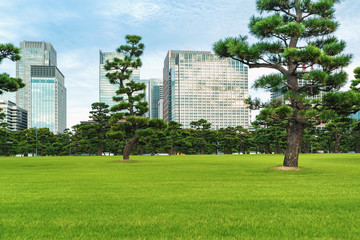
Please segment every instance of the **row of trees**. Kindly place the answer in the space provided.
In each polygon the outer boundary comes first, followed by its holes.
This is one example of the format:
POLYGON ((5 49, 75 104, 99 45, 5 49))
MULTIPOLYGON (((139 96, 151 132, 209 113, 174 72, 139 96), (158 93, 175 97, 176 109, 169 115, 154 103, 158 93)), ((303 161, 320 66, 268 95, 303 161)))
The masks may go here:
MULTIPOLYGON (((136 155, 166 153, 171 155, 180 154, 216 154, 221 153, 228 154, 239 153, 237 154, 259 153, 272 154, 270 153, 284 154, 286 149, 286 130, 284 126, 273 121, 258 120, 252 123, 256 130, 250 132, 242 127, 229 127, 217 130, 211 130, 211 124, 202 119, 191 123, 191 129, 183 129, 179 123, 172 121, 160 128, 155 126, 150 134, 140 136, 135 145, 130 149, 130 153, 136 155)), ((26 156, 43 156, 50 155, 54 156, 73 155, 104 155, 108 154, 123 155, 126 144, 126 140, 112 137, 110 122, 102 117, 100 122, 95 118, 108 112, 105 103, 93 103, 94 110, 90 112, 94 122, 85 122, 74 126, 72 131, 67 130, 62 134, 55 135, 46 128, 32 128, 17 132, 10 132, 4 127, 0 129, 0 155, 9 156, 19 154, 26 156)), ((344 118, 344 122, 337 119, 328 123, 323 128, 309 127, 304 133, 300 148, 302 153, 314 153, 320 151, 334 153, 354 151, 360 153, 360 132, 359 121, 351 118, 344 118)))

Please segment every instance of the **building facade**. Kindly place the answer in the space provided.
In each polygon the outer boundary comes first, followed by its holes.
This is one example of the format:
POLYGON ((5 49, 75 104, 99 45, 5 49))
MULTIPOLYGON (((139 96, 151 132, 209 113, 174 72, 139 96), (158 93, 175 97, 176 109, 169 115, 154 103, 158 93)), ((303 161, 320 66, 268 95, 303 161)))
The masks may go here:
POLYGON ((149 92, 150 96, 149 103, 149 114, 151 119, 157 118, 161 119, 163 118, 162 114, 160 115, 159 116, 159 110, 160 112, 162 113, 162 110, 161 110, 163 108, 162 103, 160 107, 159 105, 159 101, 163 99, 163 80, 161 79, 156 79, 154 78, 149 80, 150 82, 150 87, 149 92), (159 107, 161 108, 160 111, 159 108, 159 107))
POLYGON ((158 117, 159 119, 163 119, 164 114, 163 111, 163 99, 160 99, 158 102, 158 117))
POLYGON ((62 133, 66 127, 66 89, 64 85, 64 77, 63 75, 56 66, 31 66, 31 119, 30 126, 40 128, 49 128, 50 131, 57 133, 62 133))
POLYGON ((249 125, 249 111, 244 101, 248 96, 248 67, 235 60, 229 58, 225 59, 221 59, 214 54, 207 52, 177 51, 169 51, 165 61, 169 63, 164 67, 164 118, 167 122, 171 120, 181 123, 184 128, 190 128, 190 122, 205 119, 212 124, 212 129, 217 129, 229 127, 242 126, 247 129, 249 125), (167 70, 165 71, 166 66, 172 67, 169 71, 169 80, 166 79, 167 70), (174 62, 171 60, 175 56, 174 62))
POLYGON ((17 106, 14 102, 7 100, 0 99, 0 110, 1 108, 0 113, 1 112, 5 114, 5 118, 4 119, 0 119, 0 123, 4 122, 8 124, 6 128, 10 131, 21 131, 25 129, 27 129, 27 111, 17 106))
MULTIPOLYGON (((104 68, 105 63, 106 65, 106 61, 111 61, 115 58, 119 58, 120 59, 124 58, 124 55, 120 53, 116 52, 102 52, 100 49, 99 56, 99 102, 107 103, 105 104, 109 105, 109 109, 110 108, 118 102, 113 101, 113 97, 116 96, 116 91, 118 90, 119 86, 118 84, 111 84, 106 76, 107 71, 104 68)), ((135 69, 132 74, 131 78, 132 80, 140 82, 140 69, 135 69)))
MULTIPOLYGON (((283 93, 281 92, 271 92, 270 94, 271 100, 278 100, 282 102, 283 104, 287 103, 287 100, 285 98, 283 93)), ((320 91, 320 93, 312 96, 308 96, 305 98, 310 99, 317 99, 321 100, 323 97, 325 93, 324 91, 320 91)), ((305 86, 307 83, 307 81, 302 79, 298 79, 298 83, 300 87, 303 86, 305 86)), ((286 88, 285 84, 284 87, 285 88, 286 88)))
POLYGON ((169 50, 166 56, 164 61, 163 74, 163 119, 167 122, 171 121, 172 119, 172 115, 171 117, 172 112, 171 107, 172 106, 171 99, 171 70, 175 64, 176 57, 177 57, 179 53, 184 53, 211 54, 211 52, 207 51, 187 51, 173 50, 169 50))
POLYGON ((50 131, 57 133, 62 133, 66 127, 66 89, 64 83, 64 77, 56 66, 57 66, 57 54, 53 46, 49 43, 37 41, 25 41, 20 42, 21 56, 21 60, 17 61, 16 66, 16 76, 22 79, 26 86, 23 88, 18 90, 16 96, 16 102, 18 106, 28 111, 28 120, 27 122, 28 128, 39 127, 49 127, 50 131))

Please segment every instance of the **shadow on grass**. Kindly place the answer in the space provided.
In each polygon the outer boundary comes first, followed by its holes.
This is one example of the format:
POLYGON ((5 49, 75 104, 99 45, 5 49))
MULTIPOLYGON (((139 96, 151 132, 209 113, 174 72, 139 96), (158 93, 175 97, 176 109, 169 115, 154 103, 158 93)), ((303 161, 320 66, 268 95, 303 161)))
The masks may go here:
POLYGON ((138 163, 141 161, 133 159, 125 160, 121 159, 121 160, 110 161, 113 163, 138 163))

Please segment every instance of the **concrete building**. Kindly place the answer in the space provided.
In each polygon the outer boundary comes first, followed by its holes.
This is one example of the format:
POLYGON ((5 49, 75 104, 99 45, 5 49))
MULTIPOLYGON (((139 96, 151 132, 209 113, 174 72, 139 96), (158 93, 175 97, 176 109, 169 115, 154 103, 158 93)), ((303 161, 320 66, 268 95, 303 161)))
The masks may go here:
POLYGON ((164 116, 163 109, 163 99, 160 99, 158 102, 158 117, 159 119, 163 119, 163 114, 164 116))
POLYGON ((16 100, 18 106, 28 111, 28 128, 39 127, 37 128, 48 127, 53 133, 62 133, 66 127, 66 89, 64 83, 64 77, 57 68, 57 55, 55 50, 51 44, 49 43, 38 41, 25 41, 20 42, 21 56, 21 60, 17 61, 16 66, 16 76, 23 79, 23 81, 26 85, 25 87, 17 91, 16 100))
POLYGON ((240 126, 248 129, 249 123, 249 111, 244 101, 248 96, 248 67, 230 58, 222 59, 209 52, 189 51, 169 51, 165 59, 163 80, 164 88, 164 119, 167 121, 175 121, 181 123, 184 128, 190 128, 190 122, 205 119, 212 124, 212 129, 240 126))
POLYGON ((0 112, 4 113, 5 114, 5 118, 4 119, 0 119, 0 123, 7 123, 7 129, 10 131, 19 131, 23 130, 27 128, 27 111, 17 106, 14 102, 7 100, 0 99, 0 108, 0 112))

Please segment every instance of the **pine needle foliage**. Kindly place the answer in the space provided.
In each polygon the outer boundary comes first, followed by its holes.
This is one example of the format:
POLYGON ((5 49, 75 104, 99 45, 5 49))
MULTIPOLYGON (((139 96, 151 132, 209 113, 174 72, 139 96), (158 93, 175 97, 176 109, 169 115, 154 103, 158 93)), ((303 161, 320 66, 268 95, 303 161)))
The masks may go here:
POLYGON ((334 18, 335 4, 341 2, 337 0, 256 0, 256 7, 261 16, 252 16, 249 24, 250 34, 257 38, 258 42, 252 44, 248 42, 248 37, 243 35, 226 38, 215 43, 213 47, 216 54, 224 58, 231 58, 248 65, 250 69, 259 68, 275 69, 279 73, 261 77, 254 83, 254 88, 260 88, 275 93, 282 93, 285 98, 285 103, 277 102, 263 104, 257 99, 250 98, 246 101, 252 109, 265 108, 260 115, 265 118, 270 118, 277 121, 285 126, 287 130, 287 148, 285 153, 284 166, 298 166, 298 156, 302 137, 306 128, 318 124, 322 121, 322 110, 321 101, 308 97, 315 96, 321 92, 338 91, 347 82, 347 75, 343 68, 349 65, 352 55, 342 53, 346 46, 345 42, 337 39, 333 34, 340 25, 334 18))

